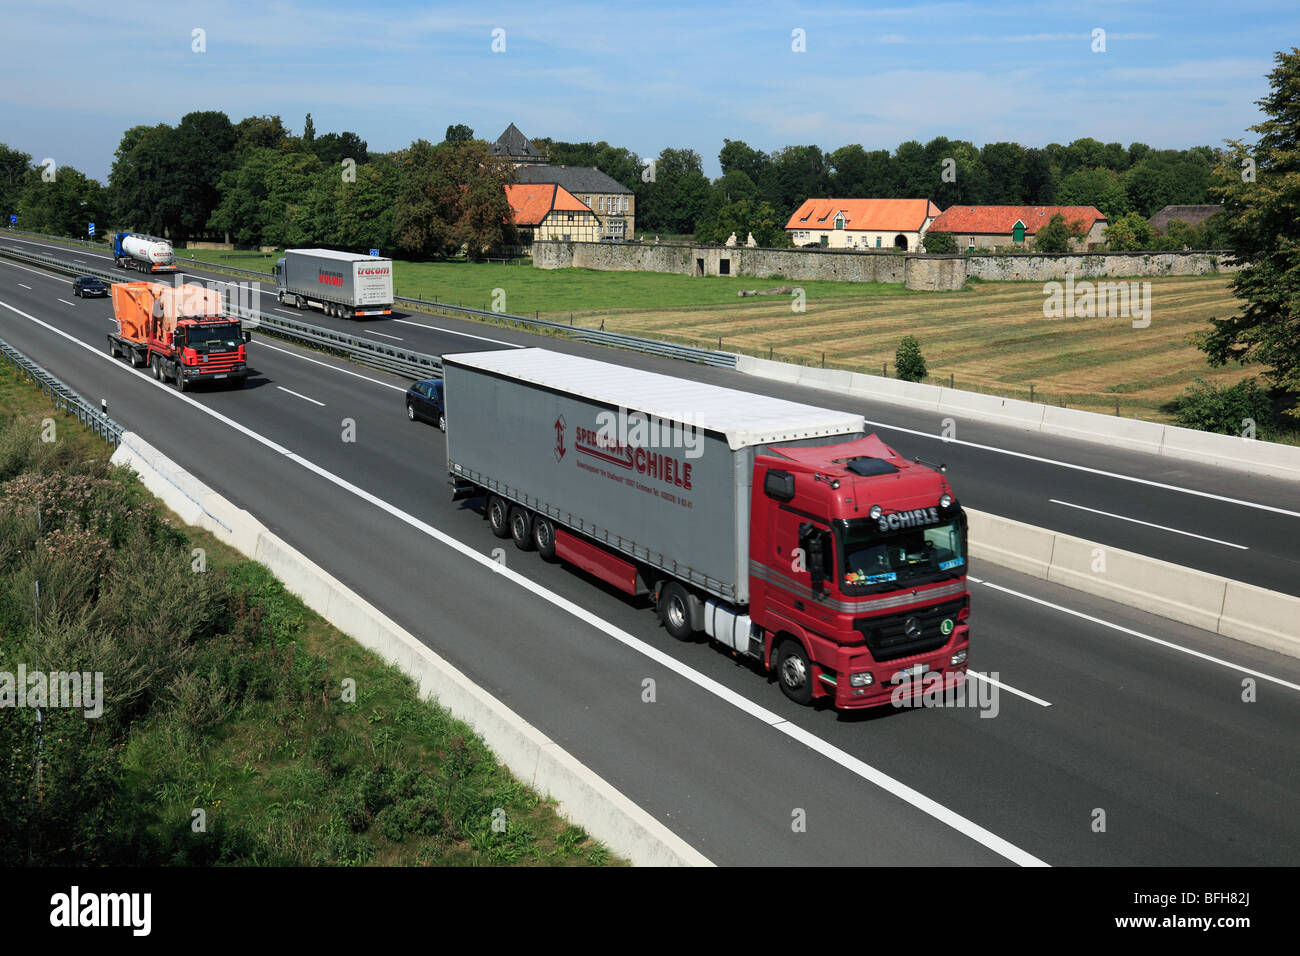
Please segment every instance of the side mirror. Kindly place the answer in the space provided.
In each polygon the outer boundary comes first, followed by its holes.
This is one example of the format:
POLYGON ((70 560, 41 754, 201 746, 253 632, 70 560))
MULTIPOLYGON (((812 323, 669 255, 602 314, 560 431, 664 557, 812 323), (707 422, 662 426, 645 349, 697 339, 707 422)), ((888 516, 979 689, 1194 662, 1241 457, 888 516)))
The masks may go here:
POLYGON ((807 567, 810 575, 812 591, 819 593, 824 589, 827 536, 829 532, 817 528, 809 521, 799 526, 799 542, 805 553, 807 567))
POLYGON ((247 343, 251 342, 251 331, 246 330, 242 332, 242 337, 244 342, 247 343))

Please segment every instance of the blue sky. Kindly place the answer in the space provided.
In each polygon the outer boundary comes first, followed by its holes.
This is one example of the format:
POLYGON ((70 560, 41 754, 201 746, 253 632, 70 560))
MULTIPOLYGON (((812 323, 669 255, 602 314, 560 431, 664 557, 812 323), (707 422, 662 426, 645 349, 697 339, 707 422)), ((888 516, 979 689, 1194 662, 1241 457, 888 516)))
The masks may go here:
POLYGON ((376 150, 398 149, 419 136, 438 142, 449 123, 464 123, 489 140, 513 121, 528 135, 575 141, 603 139, 650 157, 666 146, 697 149, 710 176, 719 174, 717 155, 725 136, 765 150, 810 142, 830 150, 846 143, 892 149, 903 140, 947 136, 983 143, 1007 139, 1034 147, 1083 137, 1175 148, 1239 138, 1260 117, 1254 102, 1265 94, 1274 53, 1300 39, 1300 3, 1121 2, 785 3, 346 3, 285 0, 263 3, 51 2, 6 7, 6 55, 0 63, 0 142, 106 180, 122 130, 137 124, 176 123, 188 110, 221 108, 236 120, 251 114, 279 114, 295 133, 310 110, 318 133, 353 129, 376 150), (495 29, 504 30, 505 52, 491 51, 495 29), (1094 52, 1093 30, 1105 30, 1105 52, 1094 52), (206 52, 193 52, 195 29, 204 30, 206 52), (794 30, 803 30, 806 52, 792 50, 794 30))

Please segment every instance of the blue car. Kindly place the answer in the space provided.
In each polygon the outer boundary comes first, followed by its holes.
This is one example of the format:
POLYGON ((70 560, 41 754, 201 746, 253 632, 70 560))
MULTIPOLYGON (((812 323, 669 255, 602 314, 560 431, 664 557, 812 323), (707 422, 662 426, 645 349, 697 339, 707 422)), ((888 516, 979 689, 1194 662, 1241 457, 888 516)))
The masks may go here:
POLYGON ((422 420, 436 425, 445 432, 446 426, 443 379, 427 379, 413 384, 406 392, 406 406, 407 416, 410 421, 422 420))

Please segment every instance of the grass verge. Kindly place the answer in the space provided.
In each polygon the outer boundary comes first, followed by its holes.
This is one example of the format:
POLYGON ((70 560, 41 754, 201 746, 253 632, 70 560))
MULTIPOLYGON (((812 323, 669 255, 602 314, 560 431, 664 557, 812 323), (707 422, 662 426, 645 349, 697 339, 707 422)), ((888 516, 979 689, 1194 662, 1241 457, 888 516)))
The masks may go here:
POLYGON ((44 670, 103 674, 102 715, 91 719, 80 709, 45 707, 39 736, 32 707, 0 710, 0 862, 12 865, 368 865, 604 865, 618 863, 603 846, 556 815, 553 805, 510 776, 468 727, 418 695, 410 679, 339 632, 296 599, 267 571, 198 529, 184 528, 127 473, 108 465, 109 449, 74 420, 56 412, 8 366, 0 366, 0 672, 44 670), (33 602, 39 580, 41 612, 37 629, 33 602))

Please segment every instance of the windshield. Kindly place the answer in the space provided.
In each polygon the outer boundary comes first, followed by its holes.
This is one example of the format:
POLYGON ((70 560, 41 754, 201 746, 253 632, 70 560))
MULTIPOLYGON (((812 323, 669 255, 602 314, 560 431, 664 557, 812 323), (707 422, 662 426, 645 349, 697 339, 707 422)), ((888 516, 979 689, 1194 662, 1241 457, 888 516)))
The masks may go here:
POLYGON ((947 521, 933 525, 880 532, 878 523, 873 521, 851 521, 844 531, 842 582, 845 589, 857 592, 865 590, 884 590, 959 577, 965 570, 966 527, 963 513, 959 512, 947 521))
POLYGON ((186 330, 186 345, 200 351, 224 351, 237 349, 242 343, 240 325, 232 324, 208 327, 191 327, 186 330))

